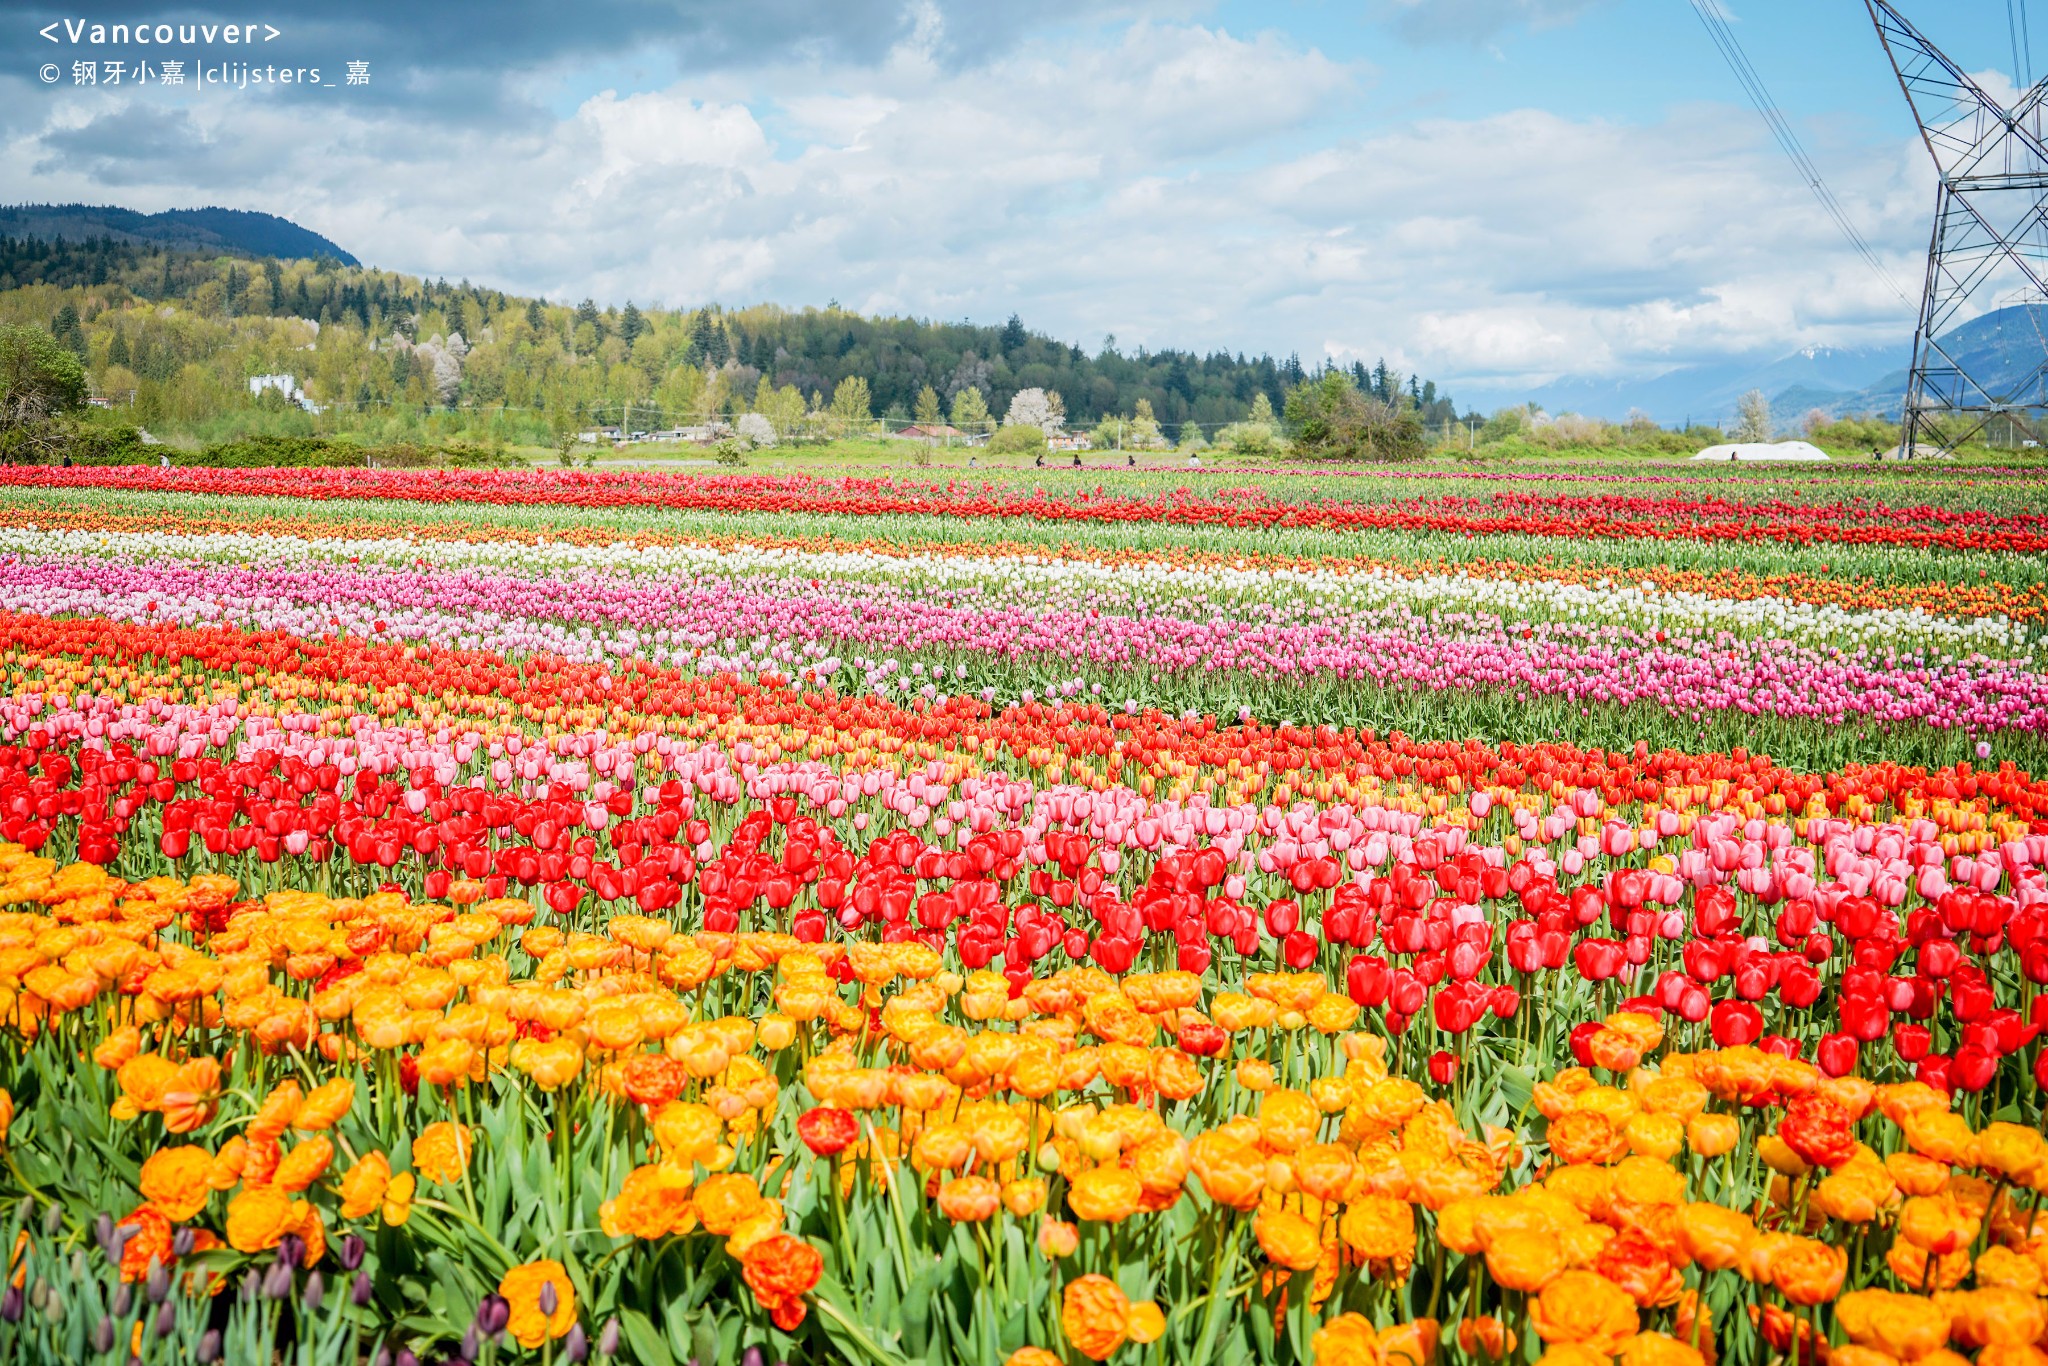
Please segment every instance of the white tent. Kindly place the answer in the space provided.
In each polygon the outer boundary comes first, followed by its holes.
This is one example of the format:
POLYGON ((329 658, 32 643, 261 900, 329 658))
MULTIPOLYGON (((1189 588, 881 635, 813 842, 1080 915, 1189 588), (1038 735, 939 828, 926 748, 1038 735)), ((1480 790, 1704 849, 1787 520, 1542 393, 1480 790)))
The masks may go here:
POLYGON ((1726 443, 1706 448, 1692 458, 1697 461, 1744 462, 1827 462, 1831 457, 1805 441, 1785 441, 1774 443, 1726 443))

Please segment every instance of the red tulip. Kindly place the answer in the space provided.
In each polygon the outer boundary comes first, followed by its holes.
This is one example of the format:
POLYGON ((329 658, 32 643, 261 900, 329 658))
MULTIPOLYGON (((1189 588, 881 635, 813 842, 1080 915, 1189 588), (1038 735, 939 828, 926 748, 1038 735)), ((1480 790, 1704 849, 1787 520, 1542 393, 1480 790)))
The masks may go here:
POLYGON ((1355 1002, 1368 1009, 1378 1007, 1386 1001, 1391 988, 1391 975, 1387 961, 1376 955, 1359 954, 1352 958, 1347 968, 1346 981, 1348 993, 1355 1002))
POLYGON ((1839 1077, 1853 1073, 1857 1065, 1859 1048, 1858 1040, 1850 1034, 1837 1032, 1824 1035, 1816 1047, 1815 1061, 1821 1070, 1830 1077, 1839 1077))
POLYGON ((1761 1036, 1763 1029, 1763 1018, 1757 1007, 1747 1001, 1737 1000, 1723 1000, 1712 1007, 1710 1029, 1717 1045, 1724 1048, 1753 1043, 1761 1036))
POLYGON ((1985 1090, 1996 1076, 1998 1061, 1996 1054, 1974 1046, 1965 1046, 1957 1050, 1948 1068, 1948 1076, 1957 1088, 1973 1093, 1985 1090))
POLYGON ((1931 1045, 1931 1031, 1924 1025, 1901 1023, 1893 1027, 1892 1033, 1893 1047, 1898 1057, 1904 1062, 1915 1063, 1927 1058, 1931 1045))

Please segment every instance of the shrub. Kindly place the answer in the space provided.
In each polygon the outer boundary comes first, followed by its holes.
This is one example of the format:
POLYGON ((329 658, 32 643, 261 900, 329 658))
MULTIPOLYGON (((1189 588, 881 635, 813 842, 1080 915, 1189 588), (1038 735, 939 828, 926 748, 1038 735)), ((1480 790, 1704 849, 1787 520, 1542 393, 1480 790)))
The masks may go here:
POLYGON ((1285 416, 1295 432, 1294 447, 1304 455, 1339 460, 1395 461, 1419 458, 1428 447, 1420 421, 1413 413, 1382 402, 1361 391, 1346 371, 1335 370, 1297 386, 1286 395, 1285 416))
POLYGON ((988 444, 991 454, 1028 454, 1046 450, 1045 431, 1039 427, 1022 423, 1002 427, 997 430, 988 444))
POLYGON ((125 424, 112 426, 78 425, 72 428, 66 441, 66 451, 75 463, 89 465, 125 465, 155 460, 155 454, 142 442, 140 428, 125 424))
POLYGON ((1222 429, 1217 434, 1215 445, 1242 457, 1257 458, 1271 456, 1277 451, 1279 444, 1273 427, 1266 423, 1246 421, 1233 424, 1222 429))

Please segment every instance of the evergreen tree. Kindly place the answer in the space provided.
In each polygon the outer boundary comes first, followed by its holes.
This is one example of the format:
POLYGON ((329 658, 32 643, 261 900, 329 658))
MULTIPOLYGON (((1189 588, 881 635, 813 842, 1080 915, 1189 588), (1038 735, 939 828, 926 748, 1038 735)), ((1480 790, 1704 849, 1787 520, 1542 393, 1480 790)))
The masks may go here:
POLYGON ((603 320, 592 299, 586 298, 577 308, 575 324, 579 328, 586 323, 591 325, 598 340, 602 341, 605 335, 605 328, 603 320))
POLYGON ((622 313, 619 328, 619 335, 629 348, 648 330, 648 324, 633 302, 629 300, 622 313))
POLYGON ((541 301, 537 299, 529 301, 525 314, 525 321, 529 330, 537 334, 544 330, 545 321, 541 306, 541 301))
POLYGON ((87 351, 85 339, 77 310, 73 305, 67 302, 60 307, 54 317, 50 330, 52 338, 60 345, 71 351, 83 361, 87 351))
POLYGON ((114 332, 109 344, 107 357, 109 365, 127 366, 130 361, 130 351, 124 330, 117 327, 114 332))
POLYGON ((1173 355, 1164 386, 1168 393, 1177 395, 1190 405, 1194 402, 1195 395, 1188 368, 1184 358, 1178 354, 1173 355))
POLYGON ((915 423, 922 426, 936 426, 944 421, 938 394, 932 386, 927 385, 922 388, 917 397, 914 414, 915 423))
POLYGON ((1003 327, 1000 337, 1000 344, 1006 355, 1022 348, 1028 340, 1028 335, 1018 315, 1014 311, 1003 327))

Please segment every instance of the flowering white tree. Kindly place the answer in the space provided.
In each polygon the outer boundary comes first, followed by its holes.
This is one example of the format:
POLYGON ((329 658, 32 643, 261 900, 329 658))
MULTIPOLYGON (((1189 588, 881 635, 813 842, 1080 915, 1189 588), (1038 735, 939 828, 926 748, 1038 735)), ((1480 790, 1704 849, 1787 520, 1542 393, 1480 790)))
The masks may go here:
POLYGON ((1004 419, 1004 425, 1037 427, 1048 435, 1058 432, 1064 426, 1064 406, 1059 394, 1035 387, 1020 390, 1013 396, 1004 419))
POLYGON ((424 369, 440 402, 452 403, 459 392, 462 375, 461 354, 448 348, 438 336, 412 347, 413 367, 424 369))
POLYGON ((739 416, 735 424, 737 434, 756 447, 766 447, 775 445, 776 435, 775 427, 768 417, 758 412, 748 412, 739 416))
POLYGON ((1752 389, 1741 396, 1738 402, 1738 417, 1735 436, 1737 440, 1743 442, 1769 442, 1772 432, 1772 415, 1768 399, 1760 390, 1752 389))

